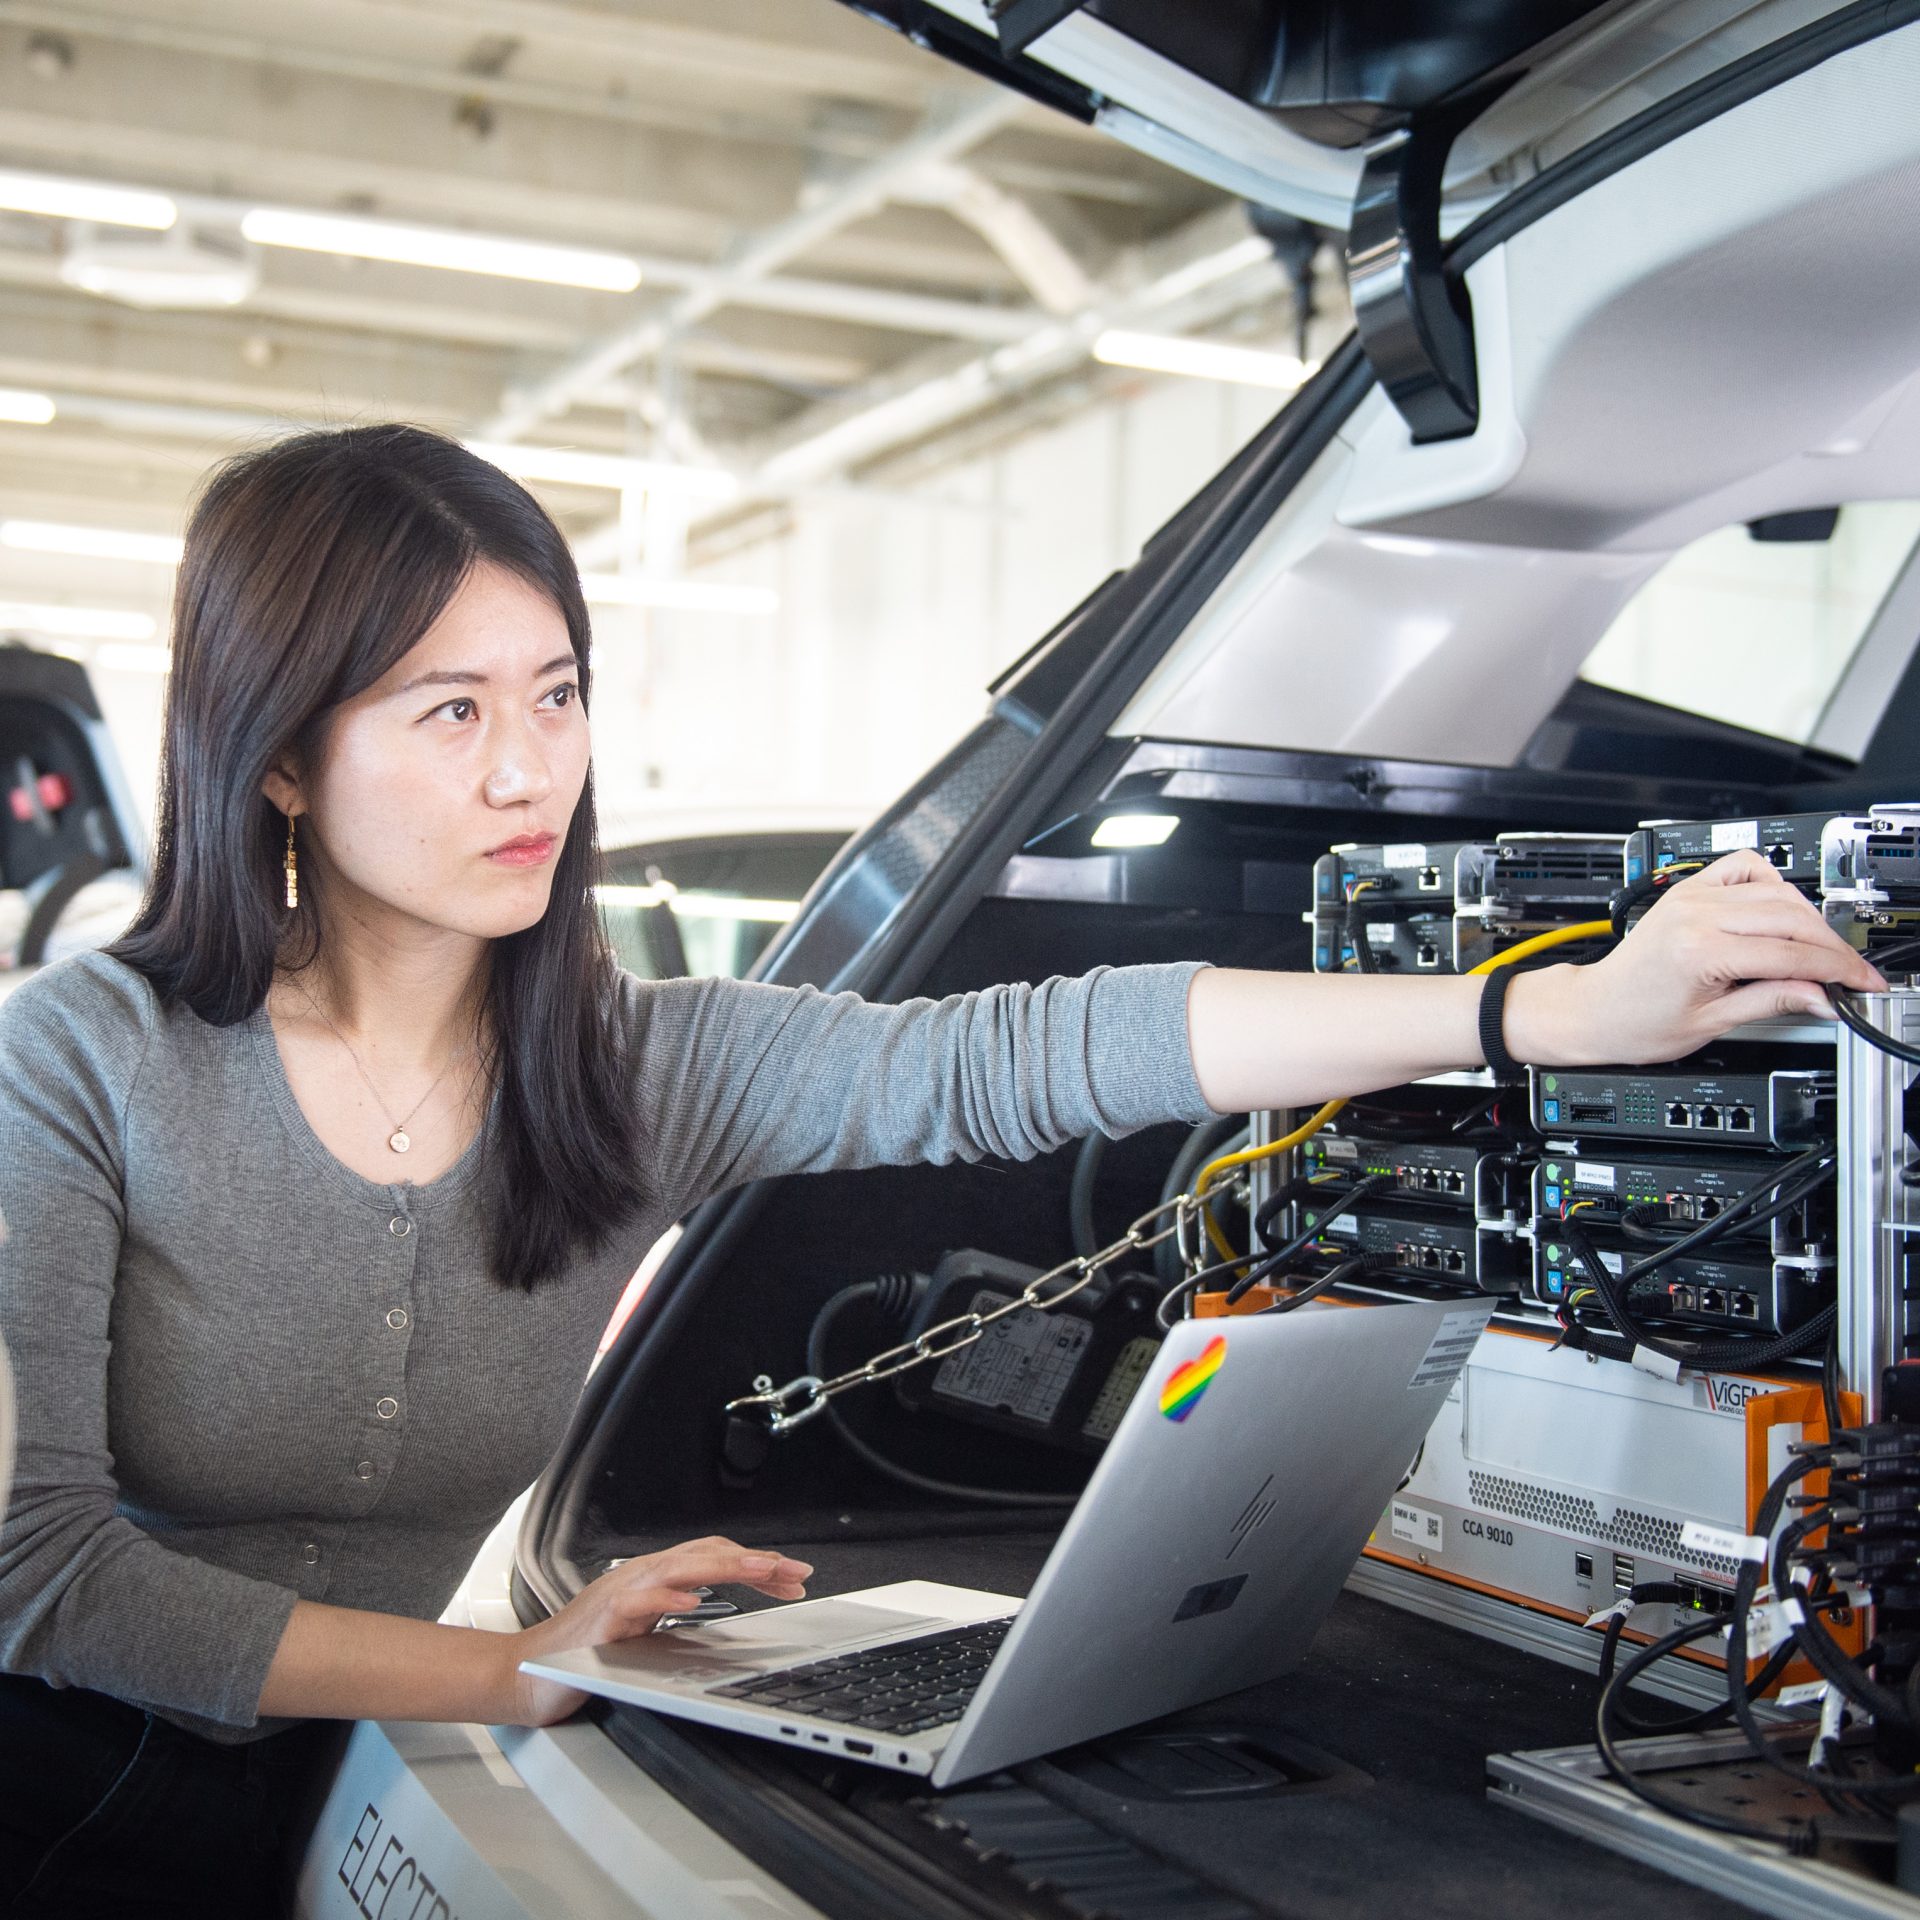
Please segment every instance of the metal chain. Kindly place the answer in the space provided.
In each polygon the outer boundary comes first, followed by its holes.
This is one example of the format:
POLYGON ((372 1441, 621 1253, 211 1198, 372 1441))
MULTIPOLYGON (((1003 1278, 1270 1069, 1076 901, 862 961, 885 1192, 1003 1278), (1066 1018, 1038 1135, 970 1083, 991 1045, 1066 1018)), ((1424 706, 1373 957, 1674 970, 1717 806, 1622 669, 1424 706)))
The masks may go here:
POLYGON ((1121 1238, 1093 1255, 1074 1257, 1028 1283, 1019 1295, 996 1309, 959 1315, 925 1329, 912 1340, 877 1353, 861 1365, 828 1379, 804 1374, 776 1388, 763 1376, 755 1381, 755 1391, 725 1404, 729 1414, 756 1407, 767 1408, 771 1433, 781 1435, 821 1412, 828 1400, 856 1386, 879 1381, 958 1352, 978 1340, 990 1325, 1020 1310, 1050 1311, 1079 1293, 1107 1268, 1128 1255, 1147 1252, 1176 1235, 1188 1266, 1195 1269, 1196 1256, 1187 1251, 1184 1229, 1189 1219, 1224 1195, 1245 1201, 1249 1184, 1243 1174, 1215 1184, 1203 1200, 1186 1191, 1140 1215, 1121 1238), (1174 1211, 1173 1223, 1150 1235, 1144 1229, 1170 1209, 1174 1211), (1077 1276, 1056 1292, 1042 1296, 1042 1289, 1069 1273, 1077 1276))

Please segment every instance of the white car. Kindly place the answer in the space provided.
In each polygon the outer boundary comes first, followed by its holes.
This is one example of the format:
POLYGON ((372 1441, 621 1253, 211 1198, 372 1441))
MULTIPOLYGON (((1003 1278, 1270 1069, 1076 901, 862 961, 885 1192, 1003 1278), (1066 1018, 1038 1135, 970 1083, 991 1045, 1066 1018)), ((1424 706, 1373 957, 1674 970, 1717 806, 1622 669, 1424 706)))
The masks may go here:
MULTIPOLYGON (((1913 8, 1762 0, 1348 8, 1118 0, 858 0, 862 13, 1282 214, 1344 232, 1359 332, 1190 504, 993 691, 978 726, 842 853, 759 962, 760 977, 895 998, 1163 957, 1304 968, 1311 862, 1328 845, 1848 806, 1920 793, 1920 338, 1919 27, 1913 8)), ((1731 1911, 1720 1900, 1489 1805, 1481 1756, 1591 1738, 1591 1685, 1499 1637, 1349 1594, 1303 1669, 1276 1686, 950 1791, 609 1705, 548 1732, 362 1725, 308 1853, 302 1910, 344 1919, 432 1880, 436 1914, 722 1916, 1229 1915, 1629 1909, 1656 1920, 1731 1911)), ((1074 1153, 1008 1166, 890 1169, 785 1181, 728 1195, 693 1214, 583 1396, 564 1447, 526 1505, 510 1580, 515 1619, 541 1617, 614 1558, 713 1530, 770 1541, 816 1562, 818 1594, 915 1575, 1020 1592, 1049 1545, 1045 1518, 907 1491, 817 1419, 780 1441, 728 1426, 721 1409, 757 1377, 803 1374, 812 1317, 839 1290, 974 1246, 1039 1266, 1067 1257, 1074 1153)), ((1017 1423, 961 1417, 885 1387, 844 1403, 872 1454, 976 1487, 1071 1491, 1088 1457, 1017 1423)), ((1185 1139, 1155 1128, 1112 1151, 1090 1204, 1121 1223, 1159 1196, 1185 1139)))
POLYGON ((38 965, 72 951, 104 944, 124 929, 138 903, 146 866, 143 836, 118 757, 85 669, 80 663, 15 642, 0 642, 0 998, 20 984, 38 965))

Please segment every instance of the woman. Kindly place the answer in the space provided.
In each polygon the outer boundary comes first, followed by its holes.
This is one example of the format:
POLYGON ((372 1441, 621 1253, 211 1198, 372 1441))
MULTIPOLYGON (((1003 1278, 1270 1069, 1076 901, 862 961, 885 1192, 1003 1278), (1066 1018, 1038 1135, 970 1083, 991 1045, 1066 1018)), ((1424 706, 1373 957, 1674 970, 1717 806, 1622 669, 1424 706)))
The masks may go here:
MULTIPOLYGON (((1178 965, 1118 969, 900 1006, 721 979, 646 984, 615 971, 593 917, 587 613, 563 537, 525 490, 451 441, 402 425, 304 434, 229 462, 195 507, 180 568, 153 883, 134 928, 111 950, 50 967, 0 1007, 0 1327, 14 1351, 21 1431, 12 1508, 0 1533, 0 1896, 22 1914, 272 1911, 273 1854, 331 1723, 380 1717, 547 1724, 581 1696, 517 1672, 522 1657, 637 1635, 714 1583, 800 1598, 806 1564, 715 1538, 626 1563, 540 1626, 502 1636, 434 1624, 480 1540, 553 1451, 607 1316, 647 1244, 699 1199, 766 1174, 1047 1150, 1083 1133, 1319 1100, 1482 1061, 1479 980, 1322 979, 1178 965)), ((1593 968, 1551 967, 1512 981, 1503 1034, 1514 1055, 1542 1062, 1668 1059, 1757 1014, 1824 1007, 1819 982, 1878 979, 1763 862, 1744 858, 1676 887, 1620 949, 1593 968)))

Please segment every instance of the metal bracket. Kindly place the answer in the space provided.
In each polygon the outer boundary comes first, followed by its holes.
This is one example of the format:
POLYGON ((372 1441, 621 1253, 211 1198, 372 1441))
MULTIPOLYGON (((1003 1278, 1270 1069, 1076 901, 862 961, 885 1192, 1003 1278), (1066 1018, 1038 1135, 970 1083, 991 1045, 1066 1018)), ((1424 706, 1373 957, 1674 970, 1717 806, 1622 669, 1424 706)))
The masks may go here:
POLYGON ((1439 228, 1443 169, 1453 138, 1485 101, 1479 98, 1470 110, 1420 120, 1387 136, 1369 151, 1355 199, 1346 252, 1348 286, 1362 345, 1378 378, 1419 444, 1466 436, 1477 427, 1479 407, 1472 309, 1463 281, 1447 273, 1439 228))
POLYGON ((1033 42, 1069 16, 1081 10, 1086 0, 990 0, 989 8, 1002 52, 1010 59, 1023 54, 1033 42))

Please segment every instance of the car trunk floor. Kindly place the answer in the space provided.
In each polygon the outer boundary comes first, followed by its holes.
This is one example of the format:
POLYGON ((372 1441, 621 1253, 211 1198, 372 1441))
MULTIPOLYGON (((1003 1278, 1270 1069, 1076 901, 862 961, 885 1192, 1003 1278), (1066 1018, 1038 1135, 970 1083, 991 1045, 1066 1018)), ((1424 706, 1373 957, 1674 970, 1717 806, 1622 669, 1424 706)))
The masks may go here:
MULTIPOLYGON (((1494 1752, 1588 1743, 1593 1734, 1593 1677, 1351 1592, 1343 1593, 1304 1662, 1293 1674, 1154 1723, 936 1794, 912 1779, 622 1708, 601 1709, 613 1736, 713 1818, 698 1781, 703 1759, 755 1780, 761 1798, 794 1795, 854 1842, 871 1826, 990 1888, 995 1869, 1025 1876, 977 1911, 1118 1916, 1257 1915, 1302 1920, 1414 1911, 1443 1920, 1550 1920, 1629 1907, 1644 1920, 1718 1920, 1744 1910, 1637 1863, 1531 1821, 1487 1797, 1484 1758, 1494 1752), (1055 1810, 1143 1855, 1133 1872, 1062 1835, 1055 1810), (1191 1895, 1184 1901, 1142 1878, 1163 1865, 1191 1895), (1057 1864, 1020 1867, 1025 1835, 1057 1864), (1085 1883, 1060 1904, 1060 1874, 1085 1883)), ((811 1597, 913 1577, 1024 1595, 1055 1531, 1049 1517, 795 1514, 739 1533, 814 1562, 811 1597)), ((820 1887, 795 1886, 831 1914, 912 1912, 913 1904, 835 1904, 820 1887)), ((733 1833, 748 1853, 761 1853, 751 1834, 733 1833)), ((1637 1695, 1650 1716, 1662 1703, 1637 1695)))

